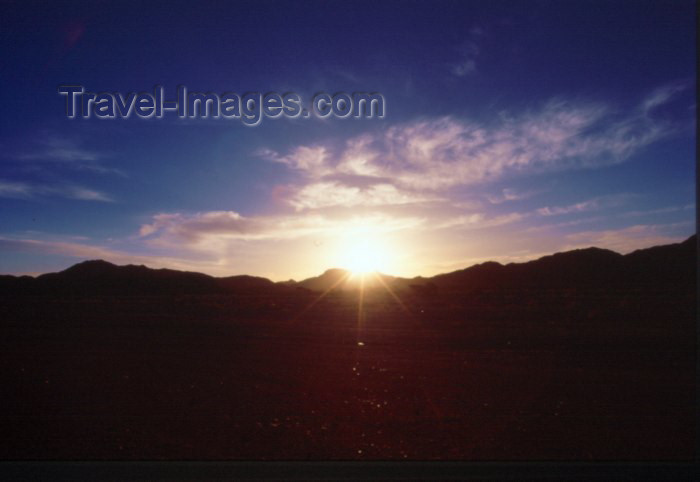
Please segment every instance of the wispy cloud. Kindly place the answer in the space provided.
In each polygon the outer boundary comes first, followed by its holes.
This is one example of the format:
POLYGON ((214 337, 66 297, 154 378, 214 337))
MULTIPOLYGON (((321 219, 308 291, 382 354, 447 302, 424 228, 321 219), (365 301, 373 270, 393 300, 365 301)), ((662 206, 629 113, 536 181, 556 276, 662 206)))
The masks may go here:
POLYGON ((32 196, 33 192, 32 188, 30 185, 23 183, 3 181, 0 181, 0 197, 11 198, 27 198, 32 196))
POLYGON ((437 229, 457 228, 463 228, 482 229, 492 227, 501 226, 519 221, 529 216, 529 213, 520 213, 515 212, 506 214, 493 216, 488 216, 481 213, 475 213, 454 217, 438 223, 436 226, 437 229))
POLYGON ((590 211, 619 206, 623 204, 633 196, 624 193, 615 195, 602 196, 576 203, 563 206, 548 206, 536 209, 536 211, 539 215, 546 216, 552 216, 590 211))
MULTIPOLYGON (((418 120, 355 136, 338 145, 330 143, 295 146, 285 153, 264 149, 257 151, 258 156, 281 165, 294 174, 279 196, 287 207, 274 215, 244 215, 231 209, 200 212, 161 212, 153 215, 130 240, 134 253, 151 251, 159 254, 147 256, 79 242, 0 238, 0 248, 37 250, 85 258, 103 258, 118 263, 133 262, 220 274, 243 273, 247 266, 258 266, 274 253, 299 250, 287 272, 313 274, 324 263, 334 263, 331 247, 322 259, 316 250, 359 232, 412 240, 403 251, 406 259, 416 259, 423 248, 439 238, 446 246, 441 254, 431 253, 430 263, 447 265, 464 256, 463 240, 469 243, 468 252, 474 259, 525 260, 542 251, 544 245, 523 241, 518 247, 528 249, 510 257, 487 256, 494 247, 480 246, 479 239, 502 239, 503 233, 528 232, 538 239, 537 231, 557 233, 546 245, 559 250, 596 245, 624 252, 646 246, 678 241, 673 226, 640 225, 614 230, 561 234, 561 229, 607 218, 609 209, 623 205, 631 195, 617 194, 566 203, 543 203, 525 210, 513 208, 515 202, 533 197, 543 191, 506 188, 489 195, 466 187, 482 184, 532 173, 601 167, 623 162, 650 144, 675 132, 675 126, 655 119, 654 110, 676 94, 672 87, 665 93, 657 90, 624 115, 604 103, 554 99, 521 113, 501 113, 494 119, 479 121, 447 117, 418 120), (555 246, 552 241, 563 237, 564 243, 555 246), (599 217, 579 219, 582 213, 599 217)), ((46 195, 78 200, 108 202, 113 200, 104 193, 77 185, 0 180, 0 197, 29 199, 46 195)), ((25 155, 26 161, 100 166, 101 156, 70 143, 47 144, 43 162, 37 153, 25 155)), ((416 262, 414 275, 432 269, 416 262)), ((638 215, 633 212, 615 214, 620 217, 638 215)))
POLYGON ((289 202, 297 211, 339 206, 347 207, 364 206, 380 206, 399 205, 415 203, 422 203, 437 200, 439 198, 432 198, 397 189, 394 185, 386 183, 378 183, 365 188, 344 185, 336 181, 330 182, 320 182, 306 185, 293 195, 289 202))
POLYGON ((506 188, 501 190, 500 194, 493 194, 487 195, 488 201, 493 204, 500 204, 506 202, 517 201, 526 199, 540 193, 542 191, 519 191, 515 189, 510 188, 506 188))
POLYGON ((643 102, 641 108, 645 115, 650 114, 655 108, 667 103, 675 97, 681 92, 686 90, 690 87, 690 83, 685 81, 679 81, 662 86, 653 91, 643 102))
POLYGON ((567 235, 561 250, 584 248, 594 246, 608 249, 625 254, 635 250, 645 248, 650 246, 668 244, 682 241, 688 236, 680 235, 673 235, 668 233, 680 228, 685 230, 693 224, 692 222, 669 224, 640 224, 617 229, 585 231, 567 235))
POLYGON ((458 47, 459 60, 449 65, 450 71, 454 76, 461 77, 466 77, 476 72, 477 68, 476 62, 481 50, 479 46, 479 42, 484 33, 483 29, 476 27, 470 29, 468 39, 458 47))
MULTIPOLYGON (((538 109, 518 114, 502 113, 495 122, 480 122, 446 117, 416 121, 391 127, 378 134, 366 134, 349 140, 343 149, 334 150, 329 146, 298 146, 285 155, 268 150, 260 153, 264 158, 283 163, 315 180, 333 178, 342 174, 391 182, 398 189, 432 191, 496 180, 508 175, 606 166, 623 162, 647 146, 674 133, 674 126, 640 113, 637 108, 624 117, 616 114, 614 109, 602 103, 574 101, 557 98, 547 102, 538 109)), ((661 102, 658 95, 641 100, 642 106, 656 96, 655 102, 661 102)))
POLYGON ((694 209, 696 208, 696 204, 688 204, 680 206, 671 206, 663 208, 654 209, 646 210, 638 210, 625 212, 620 216, 627 217, 635 217, 652 215, 659 214, 666 214, 694 209))
POLYGON ((101 174, 112 174, 122 176, 126 175, 123 170, 103 165, 104 154, 84 147, 78 141, 53 134, 47 134, 37 140, 37 146, 28 148, 16 155, 16 159, 27 162, 57 164, 65 168, 80 171, 86 171, 101 174))
POLYGON ((220 271, 216 263, 201 259, 185 259, 181 257, 176 257, 145 255, 140 255, 97 245, 75 242, 21 238, 0 237, 0 251, 13 251, 43 254, 55 254, 73 257, 84 260, 91 259, 103 259, 118 264, 142 264, 154 268, 166 268, 193 271, 203 271, 226 274, 226 271, 220 271))
POLYGON ((333 172, 328 163, 329 154, 326 148, 321 146, 299 146, 291 151, 288 155, 281 155, 275 151, 268 149, 262 149, 257 151, 257 155, 268 160, 284 164, 295 170, 300 171, 312 178, 320 178, 333 172))
POLYGON ((366 209, 360 215, 357 210, 345 211, 311 212, 271 215, 245 216, 233 211, 217 211, 194 213, 162 213, 154 215, 149 222, 142 225, 136 243, 151 249, 177 253, 186 258, 190 254, 219 260, 220 266, 229 266, 239 270, 253 259, 265 259, 267 266, 279 265, 270 258, 272 253, 295 252, 292 258, 280 257, 280 261, 295 265, 295 276, 316 274, 321 270, 337 265, 342 246, 367 240, 393 239, 394 250, 387 254, 395 268, 391 273, 407 275, 426 274, 436 259, 441 259, 443 247, 430 240, 451 238, 457 233, 500 228, 518 221, 532 214, 511 213, 492 215, 480 213, 459 214, 459 210, 444 205, 431 208, 406 205, 395 207, 393 211, 385 209, 378 210, 366 209), (430 259, 424 259, 418 255, 424 249, 431 249, 430 259))
POLYGON ((53 196, 76 200, 108 202, 113 202, 112 198, 104 193, 80 186, 72 185, 53 185, 53 186, 41 184, 0 180, 0 197, 20 199, 27 199, 46 196, 53 196))
POLYGON ((140 236, 150 238, 161 244, 179 244, 186 243, 188 247, 209 249, 212 243, 218 243, 235 240, 292 239, 306 236, 337 236, 353 229, 369 229, 377 233, 398 231, 416 227, 424 223, 424 219, 413 216, 391 216, 379 213, 342 217, 332 217, 320 215, 289 215, 245 217, 234 211, 214 211, 194 214, 170 213, 162 213, 153 216, 151 223, 145 224, 139 230, 140 236))
MULTIPOLYGON (((87 240, 37 239, 42 235, 0 236, 0 251, 7 252, 15 251, 59 254, 82 259, 100 258, 119 264, 131 263, 209 273, 221 276, 246 272, 281 279, 289 278, 288 264, 296 275, 311 276, 331 266, 337 254, 332 246, 340 238, 355 240, 387 235, 405 239, 444 239, 445 233, 437 228, 441 221, 409 216, 395 217, 379 213, 342 219, 319 216, 272 216, 246 217, 234 212, 223 211, 189 214, 172 213, 155 215, 151 222, 142 226, 140 236, 129 241, 125 249, 115 249, 113 243, 101 244, 87 240), (271 258, 271 254, 294 246, 294 258, 271 258), (261 265, 262 259, 269 262, 261 265)), ((422 251, 420 245, 403 246, 403 257, 417 262, 413 267, 405 267, 404 276, 435 274, 489 260, 504 262, 521 262, 558 251, 597 246, 624 253, 654 245, 682 241, 692 229, 692 222, 674 224, 636 225, 617 229, 584 231, 556 237, 523 237, 518 243, 496 237, 493 245, 480 242, 481 236, 462 238, 473 240, 468 251, 462 248, 438 254, 431 250, 434 256, 430 260, 415 259, 422 251), (468 258, 462 257, 467 251, 473 255, 468 258), (503 246, 511 248, 504 255, 503 246)), ((496 228, 532 216, 534 212, 489 216, 476 214, 452 219, 452 224, 445 222, 441 229, 481 229, 496 228)))
POLYGON ((311 215, 265 216, 244 216, 232 211, 213 211, 200 213, 162 213, 153 216, 150 222, 141 226, 139 234, 130 238, 105 243, 75 240, 52 239, 41 233, 29 233, 0 236, 0 252, 18 251, 67 255, 81 259, 99 258, 119 264, 132 263, 202 272, 220 276, 242 273, 266 276, 276 279, 288 279, 291 272, 296 276, 312 276, 330 267, 337 266, 337 246, 340 241, 380 238, 414 232, 425 220, 415 216, 390 216, 380 213, 349 216, 343 218, 311 215), (280 253, 295 253, 286 257, 280 253))

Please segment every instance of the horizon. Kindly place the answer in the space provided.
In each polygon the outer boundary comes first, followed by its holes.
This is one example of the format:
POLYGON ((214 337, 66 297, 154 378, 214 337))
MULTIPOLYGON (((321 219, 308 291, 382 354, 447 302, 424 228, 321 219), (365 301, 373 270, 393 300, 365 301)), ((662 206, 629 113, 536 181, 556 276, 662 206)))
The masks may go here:
MULTIPOLYGON (((473 267, 488 263, 496 263, 502 266, 507 266, 513 264, 522 264, 541 259, 553 255, 591 249, 606 249, 595 246, 589 246, 566 251, 558 251, 522 261, 512 261, 505 263, 495 260, 485 260, 447 272, 436 273, 428 276, 421 275, 405 276, 400 276, 375 270, 363 271, 355 271, 351 269, 339 267, 329 267, 311 277, 299 278, 292 277, 284 280, 271 279, 251 273, 238 273, 219 275, 208 275, 217 278, 244 276, 266 279, 275 283, 300 282, 319 277, 329 272, 340 271, 349 275, 348 280, 352 280, 359 276, 363 279, 368 276, 386 276, 392 278, 409 280, 419 278, 429 279, 435 276, 466 270, 473 267)), ((147 264, 116 264, 103 259, 85 259, 53 272, 18 274, 0 273, 0 276, 29 276, 35 278, 41 275, 62 272, 80 264, 105 262, 117 267, 137 266, 154 270, 170 268, 148 266, 147 264)), ((638 251, 663 246, 685 243, 698 235, 695 233, 684 240, 666 245, 656 245, 639 248, 628 252, 619 252, 612 250, 607 250, 623 256, 638 251)), ((198 271, 180 270, 176 269, 172 271, 208 274, 198 271)))
POLYGON ((213 2, 171 4, 177 15, 163 17, 161 4, 141 5, 128 34, 119 21, 124 2, 61 2, 32 10, 20 4, 2 5, 0 43, 9 73, 0 79, 2 103, 0 197, 3 219, 0 231, 0 272, 15 275, 55 272, 87 259, 203 273, 218 277, 245 274, 281 281, 314 277, 332 267, 358 271, 377 271, 399 277, 429 277, 492 260, 503 264, 533 260, 552 253, 595 246, 621 253, 684 241, 696 232, 696 48, 695 1, 533 2, 463 2, 306 2, 302 4, 239 1, 234 8, 213 2), (68 117, 60 86, 80 84, 87 92, 121 94, 151 92, 161 84, 169 100, 181 84, 193 92, 297 93, 305 102, 319 93, 379 92, 386 101, 381 114, 370 118, 262 118, 257 126, 231 119, 132 116, 112 119, 68 117))

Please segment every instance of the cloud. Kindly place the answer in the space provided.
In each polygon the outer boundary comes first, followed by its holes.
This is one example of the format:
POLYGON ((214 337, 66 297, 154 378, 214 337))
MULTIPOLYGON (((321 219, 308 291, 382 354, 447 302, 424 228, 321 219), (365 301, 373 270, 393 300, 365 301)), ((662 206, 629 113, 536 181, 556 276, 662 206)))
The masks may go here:
MULTIPOLYGON (((289 202, 298 211, 309 209, 315 209, 339 206, 347 207, 366 206, 385 206, 429 202, 430 198, 397 189, 394 185, 386 183, 375 184, 365 188, 354 186, 349 186, 334 182, 322 182, 306 185, 293 195, 289 202)), ((431 200, 438 200, 437 197, 431 200)))
POLYGON ((644 113, 646 115, 650 114, 655 108, 671 101, 679 93, 689 88, 689 83, 681 81, 669 84, 661 87, 655 90, 645 98, 642 104, 641 109, 644 113))
POLYGON ((469 38, 458 48, 459 60, 456 62, 449 65, 450 71, 455 77, 465 77, 475 73, 477 69, 476 62, 481 50, 478 44, 478 40, 484 35, 484 31, 477 27, 472 27, 469 32, 469 38))
MULTIPOLYGON (((649 144, 674 133, 674 127, 643 113, 643 99, 627 115, 606 104, 556 98, 522 113, 500 113, 492 119, 479 121, 449 117, 421 119, 354 136, 344 142, 294 146, 284 153, 262 148, 256 155, 286 167, 294 176, 292 182, 275 191, 275 200, 282 200, 289 208, 274 215, 246 215, 230 210, 199 212, 160 212, 141 226, 135 241, 148 248, 207 258, 219 267, 235 265, 237 269, 254 259, 273 265, 279 264, 266 258, 285 250, 299 254, 285 261, 297 271, 333 263, 332 245, 342 239, 354 238, 356 232, 391 236, 398 240, 411 239, 403 251, 408 266, 417 265, 424 249, 437 239, 447 240, 439 256, 445 263, 467 248, 472 256, 486 255, 494 249, 494 244, 477 242, 481 239, 497 240, 503 233, 516 234, 522 221, 560 220, 557 216, 594 212, 604 216, 606 209, 624 204, 631 194, 601 196, 563 205, 551 204, 522 211, 506 210, 508 203, 528 198, 540 192, 507 188, 486 197, 489 203, 474 202, 480 196, 464 188, 519 175, 570 169, 597 168, 625 161, 649 144)), ((660 228, 655 234, 583 232, 578 238, 565 237, 568 246, 599 242, 621 249, 652 243, 671 236, 660 228)), ((560 245, 530 239, 498 241, 518 244, 526 257, 543 250, 544 243, 554 249, 560 245)), ((556 231, 588 221, 564 218, 562 223, 539 227, 556 231)))
POLYGON ((142 225, 137 236, 107 243, 59 239, 45 239, 42 233, 26 233, 22 235, 0 235, 0 252, 18 251, 47 254, 58 254, 84 259, 100 258, 118 264, 131 263, 208 273, 213 275, 226 276, 236 273, 244 273, 269 277, 273 279, 289 279, 290 275, 303 277, 316 275, 324 270, 337 265, 340 245, 364 239, 378 240, 386 236, 402 236, 422 229, 423 219, 417 216, 393 216, 377 213, 340 217, 310 215, 256 216, 248 217, 232 211, 213 211, 200 213, 162 213, 154 215, 149 222, 142 225))
POLYGON ((476 64, 475 59, 465 55, 465 58, 460 62, 452 65, 451 70, 452 74, 459 77, 464 77, 476 71, 476 64))
POLYGON ((190 271, 197 271, 218 272, 223 275, 229 272, 221 271, 215 263, 200 259, 184 259, 180 257, 176 257, 145 255, 140 255, 96 245, 73 242, 19 238, 0 237, 0 251, 15 251, 42 254, 55 254, 73 257, 84 260, 93 259, 103 259, 116 264, 142 264, 154 268, 166 268, 190 271))
POLYGON ((524 251, 509 255, 498 253, 476 257, 461 258, 457 261, 453 261, 442 263, 437 263, 436 268, 439 273, 449 272, 482 263, 495 261, 501 264, 518 263, 522 263, 538 259, 545 256, 553 254, 548 251, 524 250, 524 251))
POLYGON ((58 194, 71 199, 91 201, 111 202, 115 201, 112 198, 105 194, 94 190, 76 186, 69 186, 56 191, 58 194))
POLYGON ((687 204, 682 206, 672 206, 668 207, 649 210, 638 211, 629 211, 622 214, 621 216, 626 217, 634 217, 651 215, 658 214, 666 214, 674 212, 678 212, 692 209, 694 210, 697 206, 694 204, 687 204))
POLYGON ((506 214, 493 216, 487 216, 481 213, 473 213, 468 215, 464 215, 452 218, 439 223, 436 227, 437 229, 458 228, 469 228, 480 229, 492 227, 501 226, 519 221, 529 216, 529 213, 520 213, 515 212, 506 214))
POLYGON ((493 181, 508 176, 573 169, 595 168, 624 162, 645 147, 676 132, 674 126, 635 111, 621 117, 611 107, 601 103, 574 101, 557 98, 546 102, 537 109, 518 114, 501 113, 495 121, 484 122, 446 117, 420 120, 393 126, 379 133, 361 135, 349 140, 342 149, 334 150, 329 146, 298 146, 284 156, 271 151, 262 152, 263 157, 285 164, 314 180, 337 179, 342 175, 359 177, 393 184, 397 190, 435 191, 493 181))
MULTIPOLYGON (((672 235, 683 230, 667 226, 641 225, 615 230, 565 234, 563 246, 555 244, 560 237, 520 237, 534 222, 564 222, 537 227, 555 231, 602 218, 571 219, 563 216, 590 212, 604 217, 607 208, 623 204, 627 195, 603 196, 572 203, 544 203, 516 213, 510 204, 541 192, 507 188, 485 196, 472 186, 534 173, 603 167, 628 160, 650 144, 675 133, 676 126, 656 119, 657 108, 674 98, 676 90, 670 87, 651 93, 625 114, 605 103, 555 98, 522 112, 502 112, 489 119, 476 120, 452 117, 424 118, 351 137, 342 143, 298 145, 281 152, 263 148, 256 154, 295 175, 280 193, 287 211, 272 215, 246 215, 230 210, 199 212, 159 212, 141 225, 137 236, 131 239, 135 253, 151 250, 158 255, 149 256, 75 242, 1 239, 5 248, 34 249, 88 258, 101 258, 120 263, 130 262, 223 274, 235 272, 274 270, 288 278, 334 265, 331 239, 346 238, 349 233, 362 232, 393 236, 412 274, 427 274, 424 263, 449 263, 467 254, 475 259, 507 259, 495 253, 524 248, 523 259, 543 251, 598 245, 622 251, 680 240, 672 235), (295 256, 278 256, 286 252, 295 256)), ((87 201, 112 201, 108 195, 82 186, 45 184, 0 180, 0 197, 27 198, 54 196, 87 201)), ((41 161, 38 151, 24 157, 29 161, 99 166, 103 157, 74 143, 45 143, 41 161)))
POLYGON ((625 194, 616 194, 618 195, 602 196, 577 203, 564 206, 548 206, 537 209, 536 212, 542 216, 551 216, 583 212, 602 209, 600 208, 619 206, 632 196, 625 194))
POLYGON ((371 146, 374 141, 374 136, 366 134, 347 141, 345 150, 339 160, 336 167, 337 172, 358 176, 377 177, 381 177, 381 171, 377 165, 380 153, 372 150, 371 146))
POLYGON ((210 268, 208 272, 219 272, 228 265, 230 272, 245 272, 245 266, 251 266, 255 274, 261 274, 278 279, 314 275, 330 267, 337 266, 348 244, 369 240, 392 247, 385 260, 394 268, 387 268, 387 272, 406 275, 427 274, 431 264, 449 252, 452 241, 447 241, 447 247, 434 244, 436 240, 452 240, 461 231, 475 232, 479 230, 495 228, 516 222, 530 214, 511 213, 492 215, 474 212, 467 214, 449 206, 423 206, 406 205, 378 210, 371 208, 344 210, 266 215, 248 216, 232 211, 217 211, 194 213, 159 213, 142 225, 134 242, 149 249, 178 254, 181 259, 194 256, 217 260, 217 269, 210 268), (421 253, 427 248, 432 255, 425 259, 421 253), (293 256, 279 255, 293 252, 293 256))
POLYGON ((8 181, 0 180, 0 197, 22 199, 29 199, 37 197, 50 196, 62 197, 69 199, 88 201, 113 202, 113 199, 107 195, 98 191, 79 186, 73 185, 53 186, 31 183, 8 181))
POLYGON ((669 231, 679 230, 688 231, 688 228, 692 228, 694 223, 690 222, 667 224, 645 224, 629 226, 624 228, 607 230, 579 232, 565 236, 565 243, 560 250, 580 249, 594 246, 608 249, 625 254, 635 250, 653 246, 680 242, 686 239, 689 235, 670 235, 669 231))
POLYGON ((213 211, 193 214, 171 213, 162 213, 153 216, 152 222, 141 226, 138 234, 144 238, 150 238, 158 245, 183 245, 192 249, 208 249, 232 241, 271 240, 286 240, 309 236, 338 236, 353 230, 366 230, 375 233, 385 233, 415 228, 424 223, 424 219, 414 216, 390 216, 386 214, 376 213, 343 217, 331 217, 319 215, 286 215, 245 217, 234 211, 213 211))
POLYGON ((140 236, 147 236, 160 231, 166 231, 187 240, 196 239, 199 233, 243 235, 254 231, 254 221, 247 219, 234 211, 215 211, 189 216, 178 213, 164 213, 153 216, 153 222, 142 226, 139 231, 140 236))
POLYGON ((26 234, 22 239, 15 236, 0 236, 0 251, 59 254, 84 259, 100 258, 119 264, 144 264, 150 266, 202 272, 220 276, 242 273, 261 275, 277 279, 287 279, 291 276, 312 276, 336 264, 343 242, 390 237, 394 255, 402 272, 388 271, 405 276, 429 275, 487 260, 506 262, 523 261, 556 251, 597 246, 624 252, 655 245, 681 241, 692 231, 693 222, 659 225, 639 225, 610 230, 587 231, 555 237, 505 236, 486 232, 477 236, 453 236, 460 230, 484 229, 507 225, 532 216, 535 212, 502 214, 493 216, 475 213, 450 218, 432 219, 411 215, 394 216, 378 213, 342 218, 319 216, 259 216, 247 217, 231 211, 216 211, 195 214, 163 213, 153 216, 151 222, 143 225, 139 236, 117 244, 123 249, 114 249, 114 241, 105 245, 91 244, 89 240, 55 240, 36 239, 40 234, 26 234), (444 246, 436 247, 430 240, 448 241, 444 246), (284 251, 295 253, 292 257, 279 256, 284 251), (422 255, 428 251, 433 255, 428 259, 422 255), (452 234, 443 230, 456 230, 452 234))
MULTIPOLYGON (((625 193, 613 195, 602 196, 563 206, 548 206, 525 212, 513 212, 501 214, 489 215, 484 214, 483 210, 478 212, 446 218, 434 227, 441 229, 450 228, 469 228, 482 229, 515 223, 525 219, 530 219, 538 217, 546 217, 594 211, 622 205, 633 196, 625 193)), ((555 227, 571 226, 603 218, 598 217, 537 226, 531 226, 525 231, 533 231, 555 227)), ((513 195, 517 199, 521 198, 513 195)))
POLYGON ((32 197, 33 191, 30 185, 23 183, 3 181, 0 181, 0 197, 11 198, 27 198, 32 197))
POLYGON ((291 151, 288 155, 282 156, 270 149, 261 149, 256 153, 261 157, 271 161, 281 163, 301 172, 312 178, 319 178, 331 173, 332 171, 327 164, 328 153, 325 147, 319 146, 299 146, 291 151))
POLYGON ((18 154, 16 158, 22 161, 30 161, 40 163, 58 163, 63 167, 75 170, 93 172, 99 174, 112 174, 122 176, 127 176, 122 170, 110 167, 104 166, 102 162, 104 155, 96 151, 90 150, 83 147, 77 142, 73 140, 50 134, 38 141, 40 147, 18 154))
POLYGON ((500 194, 492 195, 487 195, 488 201, 493 204, 501 204, 501 203, 514 201, 526 199, 540 193, 542 191, 526 191, 524 192, 509 188, 504 188, 500 194))

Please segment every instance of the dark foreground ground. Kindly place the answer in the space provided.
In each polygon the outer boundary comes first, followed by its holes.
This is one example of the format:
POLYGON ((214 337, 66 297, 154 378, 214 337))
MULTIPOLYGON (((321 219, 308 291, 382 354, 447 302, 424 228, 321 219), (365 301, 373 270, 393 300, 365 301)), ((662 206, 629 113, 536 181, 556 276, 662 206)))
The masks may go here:
POLYGON ((319 295, 300 290, 272 295, 55 298, 17 296, 0 300, 1 336, 0 459, 298 459, 641 460, 676 460, 693 458, 695 427, 695 288, 668 286, 622 290, 511 290, 401 295, 403 306, 387 293, 366 294, 360 317, 357 293, 333 293, 305 310, 319 295))

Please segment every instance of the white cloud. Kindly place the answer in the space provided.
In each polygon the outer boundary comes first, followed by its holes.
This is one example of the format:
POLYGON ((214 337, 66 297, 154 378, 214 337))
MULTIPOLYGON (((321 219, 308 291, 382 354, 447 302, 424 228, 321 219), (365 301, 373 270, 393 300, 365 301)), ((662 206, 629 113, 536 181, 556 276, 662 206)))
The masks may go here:
POLYGON ((458 228, 467 228, 480 229, 500 226, 513 223, 521 220, 529 216, 529 213, 520 213, 514 212, 501 215, 491 216, 487 216, 481 213, 475 213, 454 217, 441 222, 436 227, 437 229, 458 228))
POLYGON ((537 213, 543 216, 549 216, 582 212, 593 210, 599 208, 599 201, 596 199, 564 206, 546 207, 537 209, 537 213))
POLYGON ((141 226, 139 233, 141 237, 149 237, 159 244, 183 245, 195 249, 209 249, 213 243, 219 245, 228 241, 284 239, 292 239, 307 236, 333 236, 355 229, 368 229, 378 234, 415 228, 425 222, 421 218, 414 216, 390 216, 380 213, 373 213, 343 217, 331 217, 319 215, 287 215, 246 217, 232 211, 213 211, 193 214, 165 213, 155 215, 152 222, 141 226))
POLYGON ((374 184, 365 188, 344 185, 335 181, 330 182, 321 182, 309 184, 301 189, 288 201, 297 211, 339 206, 349 207, 362 206, 378 206, 399 205, 426 202, 432 200, 424 196, 412 194, 398 189, 391 184, 384 183, 374 184))
MULTIPOLYGON (((255 275, 278 269, 285 279, 332 266, 333 254, 330 247, 324 259, 317 252, 353 231, 364 231, 397 237, 396 246, 404 244, 408 267, 415 274, 426 274, 421 263, 451 263, 467 254, 475 259, 509 259, 494 253, 523 248, 522 260, 548 248, 568 249, 596 245, 622 251, 680 240, 672 234, 681 230, 664 226, 642 225, 607 231, 589 231, 565 235, 564 246, 554 245, 561 235, 555 230, 602 218, 570 219, 556 216, 580 213, 606 214, 605 208, 619 205, 627 198, 623 195, 598 197, 570 204, 544 206, 524 212, 503 212, 513 202, 531 197, 541 191, 524 191, 508 188, 483 199, 483 191, 470 189, 450 190, 529 173, 600 167, 625 161, 650 144, 675 132, 673 126, 653 119, 654 109, 673 97, 673 89, 653 93, 626 115, 619 115, 612 106, 599 103, 554 99, 528 112, 502 114, 486 122, 450 117, 421 119, 354 137, 341 144, 297 146, 284 153, 261 149, 257 154, 296 173, 294 185, 285 186, 287 213, 248 216, 226 210, 195 213, 166 212, 153 215, 139 230, 139 236, 131 240, 139 253, 146 249, 174 256, 146 256, 86 244, 51 241, 0 239, 6 247, 18 246, 79 257, 102 258, 119 263, 132 262, 220 274, 248 271, 255 275), (530 238, 514 236, 525 231, 516 223, 535 220, 566 221, 537 228, 551 230, 556 236, 530 238)), ((0 197, 29 198, 40 196, 55 196, 88 201, 111 201, 108 195, 78 185, 50 185, 0 180, 0 197)), ((60 143, 46 148, 47 156, 56 161, 99 166, 100 156, 89 151, 71 150, 80 146, 60 143)))
POLYGON ((381 177, 381 171, 377 164, 379 153, 370 149, 374 139, 371 135, 365 134, 347 141, 345 149, 337 164, 336 171, 341 173, 353 175, 373 177, 381 177))
POLYGON ((256 152, 259 156, 269 160, 287 165, 295 170, 301 171, 308 176, 314 178, 319 178, 331 173, 332 169, 327 163, 328 152, 325 147, 319 146, 299 146, 291 151, 288 155, 282 156, 278 153, 269 149, 263 149, 256 152))
POLYGON ((335 265, 344 242, 366 239, 392 239, 388 243, 403 272, 387 271, 406 276, 435 274, 489 260, 504 262, 523 261, 558 251, 597 246, 625 253, 635 249, 681 241, 693 230, 693 222, 662 225, 637 225, 620 229, 588 231, 556 237, 515 236, 511 239, 487 231, 478 235, 458 236, 458 231, 500 226, 523 219, 532 213, 514 213, 492 216, 476 213, 453 219, 453 223, 442 228, 458 230, 451 233, 437 229, 440 220, 406 216, 389 216, 379 213, 340 219, 317 216, 294 216, 246 217, 234 212, 221 211, 186 215, 177 213, 155 215, 151 223, 142 226, 141 237, 117 244, 123 249, 114 249, 114 242, 107 245, 92 244, 87 240, 55 240, 35 239, 41 235, 26 233, 24 237, 0 236, 0 252, 18 251, 59 254, 84 259, 100 258, 119 264, 131 263, 207 273, 220 276, 242 273, 266 276, 276 279, 311 276, 335 265), (437 240, 445 241, 444 245, 434 245, 437 240), (294 256, 283 256, 288 251, 294 256))
POLYGON ((395 126, 376 134, 366 134, 352 139, 336 153, 324 146, 296 147, 284 156, 268 151, 261 153, 266 158, 283 163, 315 180, 336 179, 343 174, 392 183, 398 189, 432 191, 491 181, 516 174, 599 167, 623 162, 648 145, 673 133, 674 127, 635 111, 622 118, 604 104, 553 99, 535 110, 516 115, 502 113, 495 124, 447 117, 421 120, 395 126))
MULTIPOLYGON (((330 210, 323 213, 295 213, 272 215, 245 216, 231 211, 219 211, 195 213, 163 213, 153 216, 151 221, 141 226, 139 236, 133 240, 149 249, 177 253, 182 258, 193 256, 219 260, 220 266, 228 266, 232 272, 241 272, 242 266, 258 266, 252 274, 264 274, 279 279, 313 275, 337 264, 348 244, 370 239, 392 247, 390 256, 395 267, 387 272, 406 275, 426 274, 430 264, 448 255, 450 248, 434 242, 441 239, 450 247, 460 231, 473 232, 504 226, 518 221, 531 214, 511 213, 492 215, 475 212, 469 213, 447 206, 417 207, 407 205, 376 210, 372 208, 354 209, 352 214, 342 210, 330 210), (431 254, 428 259, 423 259, 422 251, 428 249, 431 254), (281 274, 284 270, 283 263, 294 268, 281 274)), ((492 234, 484 231, 483 236, 488 237, 492 234)))
POLYGON ((521 200, 529 198, 537 194, 542 191, 526 191, 524 192, 509 188, 504 188, 500 194, 492 195, 487 195, 488 201, 493 204, 500 204, 506 202, 521 200))

